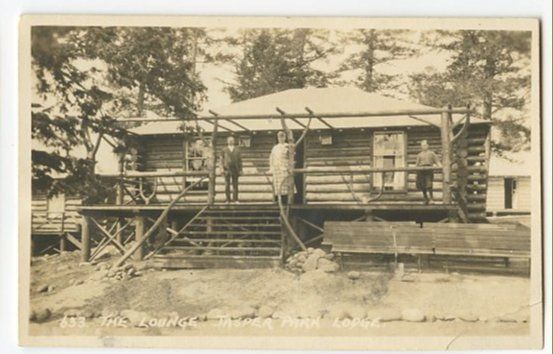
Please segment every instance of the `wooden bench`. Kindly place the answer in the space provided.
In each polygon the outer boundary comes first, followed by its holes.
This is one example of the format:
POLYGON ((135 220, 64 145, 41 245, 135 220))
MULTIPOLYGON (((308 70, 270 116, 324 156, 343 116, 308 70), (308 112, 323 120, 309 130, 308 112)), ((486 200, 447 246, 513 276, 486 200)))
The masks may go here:
POLYGON ((496 224, 425 223, 421 225, 409 222, 343 222, 329 221, 324 224, 324 244, 331 247, 331 252, 344 253, 387 254, 395 254, 465 256, 520 258, 530 258, 530 230, 523 226, 511 224, 500 225, 496 224))

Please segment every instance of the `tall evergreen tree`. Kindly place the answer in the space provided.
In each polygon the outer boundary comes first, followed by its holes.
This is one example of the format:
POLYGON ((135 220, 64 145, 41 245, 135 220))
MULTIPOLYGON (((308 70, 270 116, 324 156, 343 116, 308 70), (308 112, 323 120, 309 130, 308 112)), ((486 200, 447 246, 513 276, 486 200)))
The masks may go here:
POLYGON ((314 63, 327 57, 335 49, 323 40, 324 33, 317 30, 306 29, 287 30, 265 29, 261 30, 247 30, 237 43, 241 48, 243 53, 234 60, 236 83, 228 83, 227 90, 233 102, 256 97, 292 88, 303 88, 308 86, 323 87, 328 84, 329 75, 323 71, 314 67, 314 63))
POLYGON ((401 60, 416 54, 416 48, 404 38, 408 31, 404 30, 390 30, 360 29, 342 34, 343 43, 346 48, 358 48, 347 57, 338 70, 339 73, 348 72, 354 72, 358 73, 353 82, 358 87, 368 92, 374 92, 388 88, 392 88, 398 84, 394 82, 398 75, 386 74, 378 71, 379 65, 388 63, 395 60, 401 60))
POLYGON ((425 73, 413 75, 410 87, 411 94, 424 104, 435 106, 441 106, 448 104, 462 105, 470 103, 478 109, 478 114, 481 118, 492 121, 501 133, 501 139, 493 142, 496 151, 515 150, 525 147, 529 141, 530 133, 528 126, 526 109, 530 92, 530 73, 528 64, 530 60, 530 32, 512 31, 458 31, 433 33, 432 45, 439 49, 448 51, 452 55, 445 73, 425 73))

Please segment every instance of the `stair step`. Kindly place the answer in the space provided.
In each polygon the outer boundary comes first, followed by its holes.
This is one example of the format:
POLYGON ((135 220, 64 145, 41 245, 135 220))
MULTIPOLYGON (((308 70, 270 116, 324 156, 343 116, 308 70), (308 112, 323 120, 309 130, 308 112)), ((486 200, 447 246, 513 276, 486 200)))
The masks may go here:
POLYGON ((251 216, 245 215, 243 216, 200 216, 195 219, 198 220, 209 220, 207 219, 216 220, 245 220, 243 219, 250 220, 280 220, 278 216, 251 216))
POLYGON ((202 238, 190 238, 186 239, 176 239, 171 242, 181 242, 185 243, 196 242, 222 243, 261 243, 276 244, 280 244, 281 240, 265 239, 222 239, 202 238))
MULTIPOLYGON (((269 227, 276 228, 280 228, 282 224, 278 223, 269 223, 265 224, 261 223, 218 223, 210 225, 211 227, 262 227, 266 228, 269 227)), ((210 226, 209 225, 205 223, 193 223, 188 225, 190 226, 188 227, 205 227, 210 226)))
POLYGON ((235 251, 249 251, 270 252, 268 251, 279 253, 281 248, 277 247, 228 247, 206 246, 166 246, 161 249, 164 250, 192 250, 203 251, 207 250, 222 251, 228 251, 226 252, 235 251))
POLYGON ((155 266, 162 268, 171 268, 175 269, 190 268, 240 268, 245 269, 265 267, 275 267, 279 265, 281 261, 280 257, 274 256, 258 256, 212 255, 154 255, 153 258, 155 266))
POLYGON ((246 234, 253 235, 268 235, 281 236, 280 232, 264 231, 250 230, 252 231, 246 230, 248 231, 209 231, 211 232, 203 231, 188 231, 184 232, 184 235, 210 235, 217 234, 238 235, 242 235, 246 234))

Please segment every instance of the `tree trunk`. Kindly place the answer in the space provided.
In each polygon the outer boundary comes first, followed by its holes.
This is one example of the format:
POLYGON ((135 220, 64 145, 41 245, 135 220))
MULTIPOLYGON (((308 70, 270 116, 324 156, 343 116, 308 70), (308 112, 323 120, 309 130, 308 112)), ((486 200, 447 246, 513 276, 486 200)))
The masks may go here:
POLYGON ((141 82, 139 86, 139 88, 137 100, 137 113, 138 117, 143 117, 144 111, 145 91, 145 86, 143 82, 141 82))

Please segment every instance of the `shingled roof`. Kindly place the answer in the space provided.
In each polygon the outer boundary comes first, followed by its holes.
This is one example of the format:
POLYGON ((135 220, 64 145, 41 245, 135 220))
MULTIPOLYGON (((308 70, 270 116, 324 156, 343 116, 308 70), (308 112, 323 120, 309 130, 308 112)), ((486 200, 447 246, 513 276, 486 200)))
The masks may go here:
MULTIPOLYGON (((418 111, 432 109, 431 107, 416 103, 392 98, 373 93, 369 93, 354 87, 335 87, 331 88, 313 88, 291 89, 230 104, 212 110, 218 114, 226 116, 237 116, 241 115, 250 116, 275 114, 275 119, 234 119, 235 122, 253 131, 281 129, 281 124, 276 107, 289 114, 306 114, 306 106, 316 114, 331 114, 347 112, 377 112, 418 111)), ((347 117, 325 118, 324 120, 336 129, 359 127, 367 128, 381 127, 423 126, 429 124, 406 115, 395 116, 347 117)), ((164 122, 160 120, 137 127, 132 131, 141 135, 172 134, 179 132, 180 122, 170 121, 164 122)), ((422 118, 435 124, 440 125, 440 114, 426 115, 422 118)), ((316 119, 311 122, 311 129, 328 129, 327 125, 316 119)), ((220 125, 231 130, 240 130, 237 125, 222 120, 220 125)), ((291 129, 302 129, 301 125, 289 119, 287 123, 291 129)), ((209 131, 213 128, 206 122, 201 122, 201 126, 209 131)), ((308 123, 308 118, 300 118, 296 120, 304 125, 308 123)), ((482 120, 470 119, 474 123, 483 122, 482 120)), ((454 117, 454 121, 461 120, 462 116, 454 117)))

